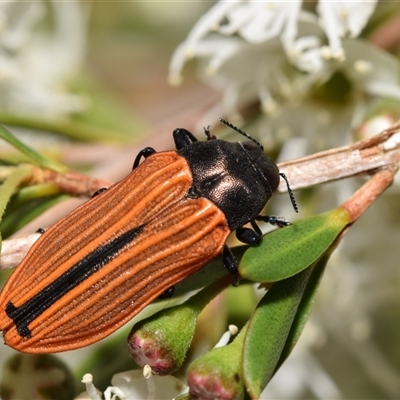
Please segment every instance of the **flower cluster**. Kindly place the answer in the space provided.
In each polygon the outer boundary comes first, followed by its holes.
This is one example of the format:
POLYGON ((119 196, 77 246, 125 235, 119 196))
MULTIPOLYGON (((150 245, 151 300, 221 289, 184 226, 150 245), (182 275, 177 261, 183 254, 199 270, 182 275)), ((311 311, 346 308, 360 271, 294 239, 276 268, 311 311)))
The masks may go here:
MULTIPOLYGON (((145 399, 150 400, 164 398, 173 399, 183 391, 185 386, 182 382, 172 376, 164 377, 158 377, 151 374, 150 368, 144 368, 143 371, 139 370, 135 370, 123 372, 114 375, 112 379, 112 386, 109 386, 104 393, 104 400, 114 400, 119 399, 123 400, 136 399, 145 399)), ((96 388, 93 383, 93 376, 90 374, 84 374, 82 381, 86 387, 86 391, 80 394, 75 400, 101 400, 103 396, 96 388)))
MULTIPOLYGON (((300 136, 314 142, 319 132, 324 132, 326 137, 335 137, 340 130, 346 133, 365 116, 370 96, 382 96, 400 100, 400 88, 398 84, 398 62, 393 56, 358 37, 367 23, 376 6, 376 1, 365 2, 321 1, 317 5, 315 13, 302 10, 302 1, 281 2, 277 1, 246 1, 230 2, 220 1, 199 20, 183 43, 176 49, 170 64, 170 83, 177 84, 182 81, 182 69, 188 60, 196 58, 200 61, 200 75, 207 84, 222 93, 222 100, 210 110, 199 123, 205 125, 223 115, 233 118, 245 107, 255 102, 260 101, 264 117, 259 118, 258 132, 263 132, 262 140, 268 145, 268 138, 273 136, 274 142, 282 142, 290 136, 300 136)), ((338 141, 330 141, 325 146, 338 145, 338 141)))
POLYGON ((16 114, 27 116, 60 117, 85 109, 87 105, 87 100, 81 96, 72 94, 66 90, 65 83, 77 70, 80 66, 84 57, 86 37, 86 18, 81 5, 76 2, 61 2, 53 1, 46 5, 45 1, 27 2, 9 1, 11 2, 0 2, 0 112, 16 114), (40 29, 50 13, 54 20, 54 31, 40 29))

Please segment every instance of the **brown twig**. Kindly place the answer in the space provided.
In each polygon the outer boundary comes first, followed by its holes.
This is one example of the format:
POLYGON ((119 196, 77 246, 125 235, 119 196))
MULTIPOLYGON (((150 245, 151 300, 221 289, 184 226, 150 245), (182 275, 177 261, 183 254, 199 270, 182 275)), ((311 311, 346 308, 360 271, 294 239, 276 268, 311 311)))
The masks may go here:
POLYGON ((84 175, 74 171, 70 171, 66 173, 61 174, 54 171, 32 166, 32 174, 29 184, 52 183, 56 184, 60 191, 60 192, 79 197, 80 196, 91 197, 96 190, 106 187, 108 187, 113 183, 106 180, 94 178, 84 175))
POLYGON ((3 241, 2 245, 2 249, 0 259, 0 270, 5 269, 12 268, 19 264, 26 254, 30 248, 40 236, 39 232, 34 234, 28 235, 21 237, 5 240, 3 241))
MULTIPOLYGON (((309 187, 320 184, 362 174, 366 174, 370 175, 380 169, 390 168, 398 166, 400 162, 400 139, 391 141, 394 135, 399 133, 400 129, 400 122, 398 122, 392 127, 373 137, 350 145, 325 151, 294 160, 288 161, 278 164, 279 169, 287 175, 293 190, 309 187)), ((287 191, 285 183, 281 182, 277 192, 284 193, 287 191)))
MULTIPOLYGON (((285 162, 278 165, 280 170, 290 177, 292 189, 298 189, 362 174, 373 175, 371 179, 340 207, 346 207, 350 213, 353 223, 391 183, 400 162, 400 140, 393 140, 393 136, 400 131, 400 122, 392 127, 373 137, 350 145, 318 153, 302 158, 285 162)), ((55 182, 63 192, 75 195, 89 196, 100 188, 109 186, 110 182, 98 179, 94 179, 74 172, 69 172, 65 174, 58 174, 52 171, 45 171, 38 169, 37 174, 33 179, 36 183, 55 182)), ((0 269, 11 268, 19 263, 38 236, 37 234, 4 241, 0 262, 0 269)), ((283 182, 278 189, 279 192, 286 192, 286 186, 283 182)))
POLYGON ((370 180, 367 182, 347 200, 339 207, 346 208, 350 215, 350 219, 351 223, 357 220, 360 216, 392 183, 398 167, 393 166, 386 169, 380 170, 372 176, 370 180))

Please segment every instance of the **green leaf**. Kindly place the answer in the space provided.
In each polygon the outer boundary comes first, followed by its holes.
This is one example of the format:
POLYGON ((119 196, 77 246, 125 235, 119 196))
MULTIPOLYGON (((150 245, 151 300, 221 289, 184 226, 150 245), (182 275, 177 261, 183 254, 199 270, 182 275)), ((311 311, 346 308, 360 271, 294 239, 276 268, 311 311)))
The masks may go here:
POLYGON ((312 270, 305 289, 299 306, 290 330, 288 337, 274 373, 278 372, 277 371, 290 354, 298 340, 307 321, 321 280, 327 263, 332 253, 336 247, 337 243, 336 241, 315 264, 310 268, 312 270))
MULTIPOLYGON (((13 171, 0 187, 0 221, 1 221, 5 211, 7 205, 11 197, 15 192, 20 185, 24 181, 31 176, 31 167, 27 165, 20 165, 13 171)), ((0 245, 1 243, 1 236, 0 238, 0 245)))
POLYGON ((50 132, 63 135, 72 139, 89 142, 97 142, 104 141, 115 142, 128 141, 129 138, 128 134, 124 134, 116 130, 96 127, 92 125, 71 120, 67 120, 51 121, 44 119, 28 117, 14 114, 0 113, 0 124, 15 126, 50 132))
POLYGON ((48 209, 62 201, 71 197, 69 195, 61 194, 56 195, 52 195, 35 199, 25 203, 21 203, 18 208, 12 201, 7 208, 7 212, 4 216, 0 224, 0 230, 4 240, 36 218, 48 209))
POLYGON ((322 214, 303 220, 299 221, 294 224, 275 231, 265 236, 260 246, 249 248, 245 253, 239 265, 239 272, 241 277, 258 282, 275 282, 287 278, 296 274, 303 270, 315 262, 329 247, 349 222, 349 214, 344 208, 337 208, 326 213, 322 214))
POLYGON ((55 204, 70 197, 70 196, 60 193, 60 191, 56 184, 52 183, 45 183, 21 188, 14 194, 12 196, 7 206, 7 211, 3 217, 0 224, 0 231, 4 239, 14 233, 55 204))
POLYGON ((24 144, 18 139, 10 132, 2 126, 0 124, 0 137, 18 150, 26 156, 32 163, 41 167, 50 169, 60 173, 65 172, 68 170, 65 166, 43 156, 24 144))
POLYGON ((249 323, 244 341, 243 351, 242 374, 247 390, 252 398, 259 398, 262 391, 273 375, 290 331, 294 319, 301 300, 312 269, 309 268, 294 276, 276 283, 271 288, 260 302, 249 323))

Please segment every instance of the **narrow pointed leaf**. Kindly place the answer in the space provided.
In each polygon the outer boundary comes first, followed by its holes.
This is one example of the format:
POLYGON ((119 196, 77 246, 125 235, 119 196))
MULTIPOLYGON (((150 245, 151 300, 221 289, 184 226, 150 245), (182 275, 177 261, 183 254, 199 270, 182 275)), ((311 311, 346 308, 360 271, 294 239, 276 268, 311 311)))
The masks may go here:
POLYGON ((41 167, 50 169, 60 173, 65 172, 68 170, 65 166, 43 156, 24 144, 18 139, 10 132, 2 126, 0 124, 0 138, 7 142, 26 156, 32 163, 41 167))
MULTIPOLYGON (((26 165, 21 165, 16 168, 4 182, 0 188, 0 223, 2 219, 7 205, 11 197, 22 182, 28 178, 31 174, 31 168, 26 165)), ((1 249, 1 245, 2 239, 0 235, 0 251, 1 249)))
POLYGON ((20 184, 28 178, 31 174, 31 168, 27 165, 20 165, 13 171, 0 187, 0 222, 5 211, 7 205, 11 197, 16 191, 20 184))
POLYGON ((303 220, 299 221, 292 225, 275 231, 265 236, 260 246, 249 248, 245 253, 239 265, 239 270, 241 277, 258 282, 273 282, 285 279, 298 273, 312 264, 324 253, 350 221, 348 212, 342 208, 335 208, 337 209, 303 220))
POLYGON ((274 373, 278 372, 277 371, 290 354, 298 340, 310 314, 320 282, 322 278, 327 263, 332 253, 336 247, 337 243, 336 241, 321 258, 310 268, 312 270, 305 289, 291 328, 285 345, 274 373))
MULTIPOLYGON (((51 207, 60 202, 69 198, 69 195, 59 194, 36 199, 20 205, 18 208, 9 212, 7 207, 7 212, 4 216, 0 224, 0 230, 3 238, 5 239, 29 223, 51 207)), ((9 209, 13 208, 11 203, 9 209)))
POLYGON ((242 368, 242 374, 247 390, 252 398, 257 399, 266 385, 273 375, 285 344, 311 272, 309 268, 294 276, 276 283, 272 287, 260 302, 249 323, 244 342, 242 368))

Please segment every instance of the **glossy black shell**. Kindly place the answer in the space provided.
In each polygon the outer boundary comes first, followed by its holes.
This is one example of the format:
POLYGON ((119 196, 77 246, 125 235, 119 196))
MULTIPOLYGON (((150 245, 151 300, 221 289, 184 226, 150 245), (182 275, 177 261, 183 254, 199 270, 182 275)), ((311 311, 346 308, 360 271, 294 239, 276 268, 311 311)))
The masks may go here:
POLYGON ((260 147, 251 141, 233 143, 215 139, 202 142, 198 141, 187 144, 176 151, 187 160, 191 168, 193 176, 193 188, 196 195, 203 196, 214 202, 224 213, 227 219, 229 227, 232 231, 254 219, 259 214, 278 186, 280 178, 279 171, 275 163, 265 155, 260 147))

